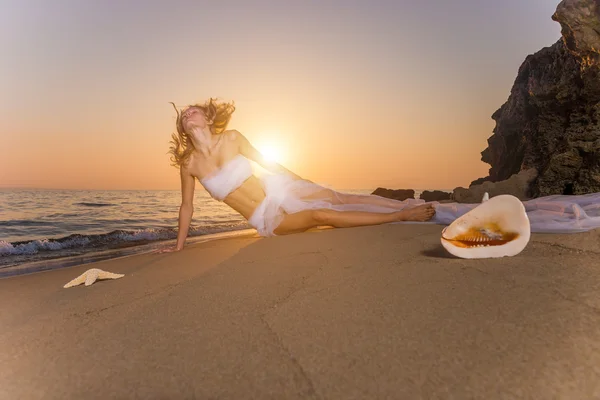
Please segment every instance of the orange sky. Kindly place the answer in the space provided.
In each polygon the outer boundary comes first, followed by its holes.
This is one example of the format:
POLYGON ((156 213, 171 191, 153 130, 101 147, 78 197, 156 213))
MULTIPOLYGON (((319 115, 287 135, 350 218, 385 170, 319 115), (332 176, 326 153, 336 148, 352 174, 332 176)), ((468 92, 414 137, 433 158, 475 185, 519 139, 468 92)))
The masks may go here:
POLYGON ((479 159, 495 124, 489 116, 506 101, 518 68, 527 55, 553 43, 560 37, 560 26, 549 19, 557 4, 536 0, 525 6, 516 1, 478 3, 473 0, 453 5, 439 3, 433 12, 425 6, 381 2, 380 7, 316 8, 317 4, 269 7, 270 18, 258 7, 230 9, 226 28, 195 2, 178 2, 141 8, 116 4, 71 5, 68 14, 50 3, 29 10, 29 5, 15 1, 2 18, 4 55, 0 73, 6 80, 0 88, 0 186, 77 189, 179 189, 178 171, 170 166, 167 153, 175 116, 169 100, 181 106, 213 96, 237 102, 231 125, 257 145, 281 149, 283 165, 306 178, 341 189, 386 187, 425 189, 429 188, 450 189, 486 175, 489 167, 479 159))

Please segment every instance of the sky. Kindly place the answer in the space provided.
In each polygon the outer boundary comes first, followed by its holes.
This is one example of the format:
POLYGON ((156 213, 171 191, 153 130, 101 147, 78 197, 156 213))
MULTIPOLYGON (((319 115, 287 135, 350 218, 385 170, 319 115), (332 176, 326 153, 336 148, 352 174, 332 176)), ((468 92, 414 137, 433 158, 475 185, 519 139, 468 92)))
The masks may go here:
POLYGON ((506 101, 519 67, 526 56, 560 40, 560 25, 551 19, 559 0, 374 0, 230 1, 173 0, 0 0, 0 187, 133 190, 180 189, 179 171, 170 165, 168 151, 176 117, 170 101, 181 107, 213 97, 235 102, 236 108, 228 128, 240 130, 259 150, 274 151, 277 162, 305 178, 341 189, 407 188, 424 189, 451 189, 487 175, 489 165, 479 160, 496 123, 490 117, 506 101))

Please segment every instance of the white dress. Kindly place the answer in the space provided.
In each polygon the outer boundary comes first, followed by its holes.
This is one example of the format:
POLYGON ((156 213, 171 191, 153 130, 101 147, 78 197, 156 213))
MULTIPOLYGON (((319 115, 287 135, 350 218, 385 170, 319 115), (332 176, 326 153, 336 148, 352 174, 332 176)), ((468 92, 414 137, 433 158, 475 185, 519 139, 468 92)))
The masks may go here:
MULTIPOLYGON (((275 236, 274 231, 279 225, 285 215, 307 210, 326 209, 341 211, 363 211, 381 213, 395 212, 407 207, 427 203, 422 199, 393 200, 371 195, 345 194, 305 180, 296 180, 286 174, 266 174, 261 179, 265 193, 265 198, 258 206, 247 222, 262 236, 275 236), (378 204, 364 204, 370 199, 375 197, 378 204)), ((529 218, 532 232, 561 233, 583 232, 600 227, 600 192, 583 195, 557 195, 541 197, 523 202, 529 218)), ((242 155, 238 155, 209 176, 203 178, 200 182, 213 198, 220 201, 246 181, 253 173, 250 161, 242 155)), ((447 225, 479 204, 449 203, 429 202, 434 205, 436 213, 432 220, 423 223, 447 225)))

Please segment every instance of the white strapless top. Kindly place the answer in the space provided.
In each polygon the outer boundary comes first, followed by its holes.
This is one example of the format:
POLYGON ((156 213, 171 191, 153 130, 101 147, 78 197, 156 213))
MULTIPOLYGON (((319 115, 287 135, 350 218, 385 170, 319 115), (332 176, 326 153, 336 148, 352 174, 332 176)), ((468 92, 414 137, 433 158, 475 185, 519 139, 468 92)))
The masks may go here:
POLYGON ((223 200, 232 192, 238 188, 253 174, 252 167, 249 160, 240 154, 239 154, 215 171, 203 178, 200 182, 213 198, 219 201, 223 200))

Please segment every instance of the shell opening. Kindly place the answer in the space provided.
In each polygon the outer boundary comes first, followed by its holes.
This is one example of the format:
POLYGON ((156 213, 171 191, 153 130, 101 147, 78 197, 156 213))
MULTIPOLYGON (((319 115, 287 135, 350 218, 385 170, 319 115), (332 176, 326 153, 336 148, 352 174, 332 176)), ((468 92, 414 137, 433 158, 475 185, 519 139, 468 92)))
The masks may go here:
POLYGON ((497 246, 501 246, 518 238, 520 235, 514 232, 504 232, 495 224, 489 224, 482 227, 471 227, 468 231, 453 238, 449 238, 442 235, 443 239, 457 247, 466 248, 497 246))

